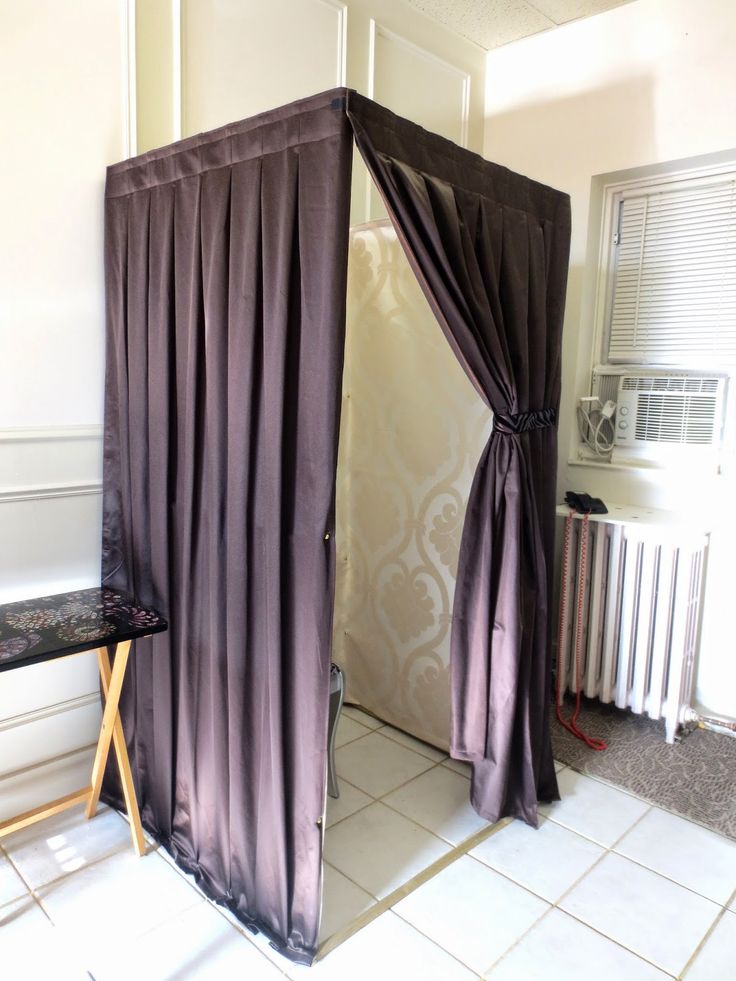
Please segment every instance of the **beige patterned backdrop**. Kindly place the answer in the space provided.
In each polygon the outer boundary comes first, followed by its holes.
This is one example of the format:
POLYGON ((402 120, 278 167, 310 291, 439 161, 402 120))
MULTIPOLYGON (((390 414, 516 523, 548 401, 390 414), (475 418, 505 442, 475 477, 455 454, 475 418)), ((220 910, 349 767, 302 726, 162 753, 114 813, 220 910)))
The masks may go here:
POLYGON ((379 222, 353 229, 350 243, 346 349, 337 487, 337 571, 333 657, 347 672, 349 698, 396 726, 442 748, 448 748, 450 714, 449 640, 458 550, 468 494, 476 464, 490 431, 491 415, 463 373, 432 314, 389 223, 379 222))

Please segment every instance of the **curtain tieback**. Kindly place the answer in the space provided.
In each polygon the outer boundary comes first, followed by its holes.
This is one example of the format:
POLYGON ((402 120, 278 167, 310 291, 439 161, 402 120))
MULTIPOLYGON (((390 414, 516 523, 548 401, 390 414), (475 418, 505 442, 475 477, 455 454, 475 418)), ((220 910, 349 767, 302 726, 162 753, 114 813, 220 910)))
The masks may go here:
POLYGON ((512 435, 536 429, 546 428, 555 424, 556 420, 556 411, 553 407, 539 410, 535 410, 508 415, 494 414, 494 431, 502 435, 512 435))

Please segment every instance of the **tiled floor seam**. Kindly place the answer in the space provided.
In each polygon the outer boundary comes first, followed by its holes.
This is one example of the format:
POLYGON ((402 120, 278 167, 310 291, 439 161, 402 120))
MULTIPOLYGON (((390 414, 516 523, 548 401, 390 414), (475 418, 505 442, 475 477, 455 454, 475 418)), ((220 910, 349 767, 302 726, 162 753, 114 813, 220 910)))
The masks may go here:
POLYGON ((10 899, 0 904, 0 912, 6 907, 17 903, 25 899, 30 898, 41 910, 44 915, 51 922, 50 918, 47 912, 43 907, 29 884, 22 874, 10 855, 6 852, 2 845, 0 845, 0 858, 6 859, 8 863, 19 878, 25 889, 25 894, 21 894, 10 899))
POLYGON ((429 941, 436 947, 452 958, 457 963, 470 972, 478 981, 483 981, 483 975, 479 973, 466 962, 455 954, 445 948, 434 938, 406 919, 392 907, 391 912, 402 920, 402 922, 429 941))
POLYGON ((727 907, 722 907, 713 922, 703 936, 688 960, 677 976, 678 979, 686 978, 688 972, 721 921, 727 912, 727 907))
POLYGON ((616 850, 623 841, 646 816, 654 809, 659 807, 655 804, 651 804, 642 798, 638 798, 644 803, 650 804, 649 808, 640 815, 627 830, 606 849, 606 853, 612 853, 668 881, 707 901, 719 906, 727 907, 729 900, 727 900, 725 905, 720 903, 677 880, 644 864, 637 860, 616 850))
POLYGON ((638 794, 634 791, 613 782, 599 775, 580 770, 573 764, 565 764, 566 767, 581 775, 643 802, 690 823, 711 833, 727 841, 734 842, 736 838, 726 835, 703 823, 698 821, 692 817, 673 810, 669 807, 638 794))
MULTIPOLYGON (((658 964, 617 940, 581 918, 567 909, 562 909, 559 904, 580 884, 607 855, 614 854, 626 859, 613 849, 649 814, 655 805, 650 805, 609 847, 601 846, 605 849, 598 858, 555 902, 552 908, 556 908, 582 925, 635 956, 640 960, 654 967, 669 977, 676 977, 658 964)), ((660 875, 645 866, 640 866, 656 875, 660 875)), ((716 917, 716 921, 720 918, 720 914, 716 917)), ((667 879, 664 875, 659 877, 667 879)), ((677 886, 682 884, 674 882, 677 886)))
MULTIPOLYGON (((332 870, 337 872, 359 889, 371 897, 374 901, 373 905, 381 902, 381 898, 376 896, 363 886, 361 885, 352 878, 344 871, 332 863, 323 858, 323 865, 329 866, 332 870)), ((350 926, 353 921, 350 921, 343 930, 350 926)), ((324 939, 327 940, 331 938, 327 937, 324 939)))
MULTIPOLYGON (((345 715, 354 723, 361 726, 367 730, 365 734, 360 735, 347 740, 335 749, 339 749, 356 741, 363 738, 371 733, 379 733, 386 738, 426 759, 430 760, 434 763, 442 763, 451 758, 448 752, 440 749, 425 741, 408 733, 405 733, 418 742, 423 743, 436 752, 443 753, 443 760, 435 760, 421 751, 395 738, 390 733, 383 731, 387 729, 403 732, 403 731, 390 723, 382 722, 378 727, 370 729, 361 722, 350 715, 345 715)), ((378 721, 377 717, 370 716, 378 721)), ((364 711, 361 708, 357 711, 364 711)))
MULTIPOLYGON (((385 803, 385 798, 399 790, 404 788, 414 781, 443 765, 444 761, 430 761, 428 757, 420 757, 426 761, 432 764, 420 773, 409 778, 400 784, 388 790, 383 794, 374 800, 385 803)), ((422 754, 416 753, 417 757, 422 754)), ((397 742, 396 745, 402 745, 397 742)), ((416 752, 412 750, 410 752, 416 752)))
MULTIPOLYGON (((412 823, 416 826, 438 838, 440 840, 447 844, 450 844, 450 851, 447 855, 457 852, 452 859, 453 860, 447 864, 450 865, 455 863, 459 858, 466 854, 472 859, 477 862, 482 866, 490 869, 507 880, 511 882, 518 887, 524 889, 524 891, 549 904, 549 900, 535 892, 531 889, 502 872, 488 865, 481 860, 472 855, 469 854, 470 849, 461 850, 466 841, 470 840, 474 836, 470 836, 465 841, 455 845, 438 835, 433 831, 411 818, 394 808, 384 800, 385 797, 393 793, 397 790, 411 782, 418 777, 412 777, 397 787, 393 788, 380 798, 375 798, 372 802, 379 802, 412 823)), ((649 805, 645 811, 616 839, 611 846, 607 847, 600 844, 600 843, 593 840, 584 835, 580 835, 587 840, 589 840, 594 844, 603 849, 600 856, 596 860, 581 876, 579 876, 557 900, 554 904, 550 904, 550 908, 556 908, 558 903, 574 888, 578 885, 581 880, 615 847, 643 818, 651 809, 652 805, 649 805)), ((337 871, 344 875, 351 883, 370 895, 373 895, 369 891, 349 877, 340 869, 330 863, 326 863, 328 864, 337 871)), ((600 934, 607 939, 633 954, 635 956, 640 957, 640 959, 645 960, 645 958, 641 958, 639 954, 626 948, 621 944, 604 934, 600 934)), ((434 766, 430 767, 418 776, 422 776, 438 766, 442 766, 445 761, 437 761, 434 766)), ((376 899, 376 903, 382 902, 382 900, 375 896, 372 898, 376 899)), ((349 923, 342 929, 346 930, 349 929, 350 925, 349 923)), ((530 929, 539 922, 540 917, 529 929, 530 929)), ((526 930, 522 937, 524 936, 530 931, 526 930)), ((554 819, 546 817, 547 820, 552 820, 554 819)), ((325 938, 325 942, 330 939, 331 938, 325 938)), ((489 823, 489 828, 494 826, 489 823)), ((569 832, 572 829, 566 828, 569 832)), ((588 926, 590 925, 584 923, 583 925, 588 926)), ((650 802, 642 801, 647 804, 650 802)), ((367 804, 365 807, 371 806, 367 804)), ((358 810, 362 810, 365 808, 361 808, 358 810)), ((559 826, 565 827, 563 824, 559 826)), ((522 940, 521 936, 518 940, 522 940)), ((498 962, 494 962, 494 966, 498 962)), ((572 918, 577 919, 577 916, 572 918)), ((361 789, 360 787, 355 789, 361 789)), ((330 825, 333 827, 336 825, 330 825)), ((327 829, 328 832, 331 829, 327 829)), ((577 831, 572 833, 578 833, 577 831)), ((567 915, 573 915, 568 913, 567 915)), ((582 923, 584 921, 578 921, 582 923)), ((595 932, 601 932, 596 930, 595 932)), ((357 811, 353 813, 358 813, 357 811)), ((337 824, 341 822, 336 822, 337 824)), ((541 915, 546 915, 546 913, 541 915)), ((556 823, 560 822, 553 822, 556 823)))
POLYGON ((686 890, 692 894, 709 902, 714 904, 719 907, 727 908, 729 900, 726 900, 725 904, 708 896, 694 888, 669 875, 652 868, 639 860, 616 850, 610 849, 615 855, 628 861, 686 890))
MULTIPOLYGON (((247 926, 236 919, 235 922, 229 918, 228 913, 224 908, 208 897, 203 895, 207 904, 216 911, 227 924, 237 933, 244 937, 266 962, 270 964, 285 977, 288 977, 286 970, 282 970, 279 964, 269 958, 266 953, 259 948, 253 937, 260 934, 254 935, 247 926)), ((194 888, 199 891, 195 884, 194 888)))
MULTIPOLYGON (((53 924, 54 922, 48 912, 43 905, 39 897, 22 874, 17 865, 6 851, 4 854, 12 868, 21 880, 27 891, 27 896, 20 896, 4 905, 8 905, 12 902, 17 902, 28 897, 38 906, 45 917, 53 924)), ((69 876, 74 873, 68 873, 69 876)))
MULTIPOLYGON (((476 856, 469 855, 469 857, 530 894, 548 904, 548 908, 518 937, 516 941, 493 962, 482 974, 486 975, 500 963, 514 947, 518 945, 539 923, 547 915, 554 909, 558 907, 558 903, 582 881, 603 859, 608 853, 608 849, 596 842, 603 850, 596 860, 553 902, 542 896, 526 885, 519 882, 509 875, 488 865, 476 856)), ((585 926, 589 926, 576 918, 572 917, 585 926)), ((605 938, 615 943, 609 936, 605 938)), ((567 911, 560 910, 568 915, 567 911)))
MULTIPOLYGON (((431 764, 420 773, 413 776, 387 791, 383 795, 376 797, 357 785, 352 783, 343 776, 338 774, 339 783, 343 782, 371 798, 370 802, 363 805, 344 817, 330 824, 325 830, 326 835, 335 827, 342 822, 370 806, 372 803, 381 803, 388 807, 396 813, 400 813, 402 817, 412 821, 424 830, 430 830, 425 828, 417 822, 398 811, 385 801, 386 797, 405 787, 414 780, 428 773, 439 766, 442 766, 444 761, 430 761, 428 757, 420 757, 431 764)), ((436 837, 440 837, 434 832, 430 832, 436 837)), ((417 757, 422 754, 416 753, 417 757)), ((417 752, 413 750, 408 750, 411 752, 417 752)), ((397 742, 396 745, 403 745, 397 742)), ((405 745, 403 748, 408 749, 405 745)), ((379 730, 372 730, 376 732, 379 730)))
MULTIPOLYGON (((486 974, 500 962, 517 944, 521 942, 526 935, 539 923, 541 919, 549 913, 552 909, 559 908, 559 904, 582 880, 586 876, 601 862, 606 855, 612 852, 628 860, 634 861, 634 864, 639 865, 652 873, 670 881, 687 889, 688 887, 667 876, 662 875, 654 870, 642 865, 634 860, 630 859, 626 856, 623 856, 619 853, 614 851, 616 847, 634 828, 652 809, 655 805, 651 805, 615 840, 611 846, 607 847, 603 846, 599 843, 587 838, 587 836, 581 835, 583 837, 597 845, 603 849, 602 853, 590 867, 569 886, 567 890, 563 893, 558 898, 554 903, 550 904, 548 909, 521 935, 509 949, 502 954, 500 958, 493 963, 484 973, 486 974)), ((659 970, 663 970, 660 966, 650 961, 646 958, 641 956, 638 952, 630 949, 623 944, 597 929, 568 911, 566 910, 560 910, 566 915, 570 916, 582 925, 592 930, 596 933, 630 953, 646 963, 648 963, 659 970)), ((530 894, 543 901, 549 903, 549 900, 535 892, 531 889, 518 882, 510 876, 506 875, 498 870, 493 868, 474 856, 470 855, 468 856, 473 859, 486 868, 490 868, 495 872, 514 884, 523 889, 530 894)), ((381 802, 392 810, 422 829, 434 835, 450 845, 452 850, 462 847, 463 842, 456 846, 437 835, 430 829, 426 828, 418 822, 410 818, 393 808, 382 799, 384 798, 374 798, 370 803, 381 802)), ((726 905, 721 910, 714 921, 709 930, 704 937, 701 943, 693 954, 685 969, 686 971, 689 966, 717 924, 720 920, 722 915, 731 899, 729 899, 726 905)), ((372 895, 371 893, 358 883, 352 879, 341 870, 329 862, 325 861, 325 863, 345 877, 349 881, 358 888, 372 897, 377 903, 381 902, 381 899, 372 895)), ((201 896, 217 909, 220 914, 226 919, 223 912, 210 900, 199 891, 195 884, 190 881, 180 869, 182 877, 186 878, 190 886, 201 896)), ((417 777, 412 777, 403 784, 402 784, 388 792, 383 796, 385 797, 409 783, 417 777)), ((250 940, 250 938, 244 929, 240 929, 228 920, 226 921, 239 930, 246 939, 250 940)), ((464 854, 468 854, 468 851, 455 855, 449 864, 453 864, 464 854)), ((442 765, 443 761, 436 761, 433 766, 424 771, 426 774, 437 766, 442 765)), ((695 890, 689 889, 688 891, 705 899, 708 900, 708 897, 703 897, 702 894, 696 892, 695 890)), ((432 937, 427 937, 437 946, 441 946, 432 937)), ((361 810, 371 805, 367 804, 357 810, 361 810)), ((548 820, 553 820, 553 823, 559 823, 550 818, 545 818, 548 820)), ((347 924, 343 929, 349 928, 350 924, 347 924)), ((400 916, 393 907, 391 907, 396 914, 400 916)), ((460 961, 464 966, 468 967, 464 962, 460 961)), ((413 924, 409 924, 415 929, 417 929, 413 924)), ((449 956, 454 956, 448 951, 445 952, 451 955, 449 956)), ((339 825, 339 821, 334 823, 339 825)), ((648 801, 642 801, 648 804, 648 801)), ((325 938, 326 941, 331 938, 325 938)), ((566 828, 567 831, 572 829, 566 828)), ((710 902, 714 902, 713 900, 709 900, 710 902)), ((257 945, 253 945, 258 949, 257 945)), ((258 953, 262 953, 260 949, 258 953)), ((577 834, 579 832, 573 832, 577 834)), ((667 975, 671 977, 673 975, 667 975)), ((664 973, 667 974, 666 970, 664 973)), ((344 782, 349 783, 349 781, 344 782)), ((335 825, 330 826, 334 827, 335 825)))
MULTIPOLYGON (((384 737, 401 746, 434 763, 441 764, 450 758, 447 753, 429 744, 425 744, 437 753, 443 753, 442 759, 437 760, 418 749, 398 739, 396 739, 389 733, 382 730, 389 728, 395 731, 395 728, 387 725, 375 731, 381 733, 384 737)), ((416 739, 419 743, 424 741, 416 739)))
POLYGON ((485 978, 524 940, 531 931, 537 927, 542 920, 550 914, 555 907, 549 904, 547 909, 525 929, 521 935, 495 960, 485 969, 480 977, 485 978))
POLYGON ((347 739, 334 747, 336 751, 359 740, 364 738, 371 733, 381 731, 374 729, 369 729, 361 724, 352 719, 351 720, 357 725, 361 725, 361 728, 365 728, 365 732, 347 739))
MULTIPOLYGON (((424 831, 430 834, 434 837, 453 848, 461 846, 463 841, 456 843, 451 841, 432 829, 422 824, 414 818, 409 817, 390 803, 382 798, 376 801, 382 803, 386 807, 406 820, 409 821, 424 831)), ((488 826, 491 826, 491 822, 487 822, 488 826)))
MULTIPOLYGON (((361 805, 353 811, 341 818, 325 826, 325 837, 334 828, 349 818, 377 802, 378 799, 373 797, 365 791, 348 781, 343 777, 339 777, 339 782, 347 784, 353 789, 358 791, 364 794, 370 798, 369 802, 361 805)), ((326 819, 326 811, 325 813, 325 821, 326 819)))
MULTIPOLYGON (((166 864, 173 868, 202 902, 216 911, 228 925, 237 933, 243 936, 265 960, 286 976, 285 972, 261 950, 253 940, 253 935, 246 925, 235 919, 235 923, 228 916, 226 910, 203 892, 192 878, 172 860, 166 864)), ((138 934, 136 936, 141 937, 156 931, 172 920, 176 919, 183 912, 190 911, 195 908, 195 904, 175 913, 138 934)), ((158 852, 162 845, 145 853, 150 856, 158 852)), ((89 867, 96 863, 90 863, 89 867)))
POLYGON ((614 938, 603 932, 597 927, 582 919, 574 913, 566 909, 559 908, 556 902, 553 907, 583 926, 624 950, 628 953, 634 956, 639 960, 653 967, 662 973, 666 977, 673 978, 677 977, 659 964, 651 960, 639 952, 627 946, 621 941, 614 938))
POLYGON ((624 833, 617 838, 612 845, 608 846, 604 845, 598 840, 594 838, 582 831, 576 829, 564 823, 550 814, 546 814, 542 815, 546 820, 550 821, 558 826, 574 833, 590 842, 611 851, 627 833, 628 834, 639 821, 657 805, 651 805, 648 801, 638 798, 643 803, 647 805, 647 810, 642 813, 627 829, 624 833))
MULTIPOLYGON (((378 898, 374 905, 320 943, 318 950, 318 955, 324 946, 329 945, 324 957, 387 910, 392 909, 395 905, 457 861, 461 857, 468 854, 472 848, 501 831, 510 823, 507 818, 500 821, 470 836, 458 846, 452 846, 446 853, 384 897, 378 898), (337 943, 331 944, 332 937, 342 937, 337 943)), ((338 869, 336 869, 355 885, 359 885, 338 869)), ((362 886, 358 886, 365 892, 369 891, 362 886)))
POLYGON ((610 852, 615 845, 638 824, 649 811, 648 809, 638 818, 632 824, 610 847, 603 846, 598 842, 592 842, 603 850, 596 860, 552 903, 528 887, 523 885, 504 873, 494 869, 497 873, 533 895, 549 904, 549 908, 522 933, 517 940, 484 972, 485 976, 500 963, 539 923, 543 918, 556 909, 575 920, 579 923, 643 961, 660 970, 660 967, 618 941, 602 932, 568 911, 560 908, 559 905, 570 892, 575 889, 610 852))

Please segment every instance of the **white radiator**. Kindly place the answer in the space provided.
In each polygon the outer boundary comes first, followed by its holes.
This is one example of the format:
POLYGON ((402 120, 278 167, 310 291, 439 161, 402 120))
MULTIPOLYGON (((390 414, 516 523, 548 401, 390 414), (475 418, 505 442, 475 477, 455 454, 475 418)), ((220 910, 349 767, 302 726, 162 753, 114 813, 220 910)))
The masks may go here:
MULTIPOLYGON (((668 512, 609 505, 609 515, 590 515, 586 567, 582 597, 582 655, 581 686, 583 694, 656 719, 665 718, 666 742, 672 743, 690 705, 694 679, 694 662, 698 641, 708 534, 676 523, 668 512)), ((578 610, 578 584, 580 571, 582 516, 577 514, 572 524, 568 577, 565 586, 566 604, 562 604, 561 697, 565 690, 577 692, 574 647, 578 610)), ((557 515, 566 516, 569 509, 561 505, 557 515)))

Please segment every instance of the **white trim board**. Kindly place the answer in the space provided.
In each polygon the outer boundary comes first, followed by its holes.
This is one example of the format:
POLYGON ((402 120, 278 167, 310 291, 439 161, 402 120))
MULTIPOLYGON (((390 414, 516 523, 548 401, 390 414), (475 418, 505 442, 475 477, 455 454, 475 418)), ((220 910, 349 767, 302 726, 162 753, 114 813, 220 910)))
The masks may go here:
POLYGON ((102 494, 102 486, 100 482, 84 484, 34 485, 6 490, 0 490, 0 504, 34 500, 43 500, 53 498, 62 498, 102 494))
MULTIPOLYGON (((6 731, 39 721, 53 716, 62 714, 92 705, 100 703, 100 691, 95 691, 34 710, 4 719, 0 719, 0 732, 6 731)), ((0 774, 0 780, 10 774, 0 774)))

